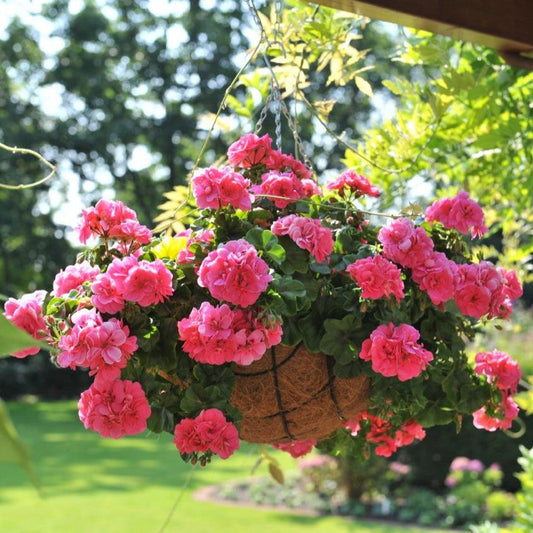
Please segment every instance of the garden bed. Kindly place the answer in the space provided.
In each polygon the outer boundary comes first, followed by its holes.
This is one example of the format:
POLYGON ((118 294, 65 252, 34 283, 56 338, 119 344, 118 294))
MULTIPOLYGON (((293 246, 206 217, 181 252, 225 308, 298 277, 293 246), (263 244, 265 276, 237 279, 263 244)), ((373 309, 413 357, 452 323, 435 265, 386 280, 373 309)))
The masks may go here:
MULTIPOLYGON (((433 532, 445 530, 440 529, 436 530, 435 526, 397 520, 383 515, 377 518, 378 509, 384 507, 382 502, 374 502, 374 504, 350 505, 344 496, 339 497, 340 506, 330 506, 324 501, 320 501, 320 496, 315 494, 314 498, 304 492, 299 493, 295 488, 294 477, 289 477, 286 485, 281 486, 276 484, 269 477, 235 480, 222 484, 203 487, 194 492, 193 499, 199 502, 208 502, 231 507, 241 507, 279 512, 303 516, 316 517, 327 515, 341 516, 347 520, 353 520, 361 518, 367 521, 400 528, 412 527, 426 529, 433 532)), ((464 531, 464 529, 446 528, 450 533, 464 531)))
MULTIPOLYGON (((449 491, 445 494, 437 494, 426 488, 421 488, 405 484, 392 483, 388 493, 364 493, 358 500, 350 499, 342 483, 342 475, 333 459, 323 456, 312 456, 301 461, 299 471, 287 473, 282 485, 268 477, 251 477, 202 488, 193 494, 197 501, 213 502, 223 505, 261 509, 310 516, 339 516, 348 519, 360 519, 376 521, 392 525, 445 528, 449 531, 460 531, 489 518, 495 519, 494 508, 514 504, 514 497, 501 491, 490 492, 488 477, 498 477, 499 470, 492 468, 473 471, 456 468, 449 477, 449 491), (484 502, 495 499, 499 495, 498 501, 488 506, 484 502), (471 496, 472 491, 476 493, 476 497, 471 496), (501 495, 507 496, 503 502, 501 495)), ((470 461, 465 458, 457 458, 462 461, 482 465, 481 461, 470 461)))

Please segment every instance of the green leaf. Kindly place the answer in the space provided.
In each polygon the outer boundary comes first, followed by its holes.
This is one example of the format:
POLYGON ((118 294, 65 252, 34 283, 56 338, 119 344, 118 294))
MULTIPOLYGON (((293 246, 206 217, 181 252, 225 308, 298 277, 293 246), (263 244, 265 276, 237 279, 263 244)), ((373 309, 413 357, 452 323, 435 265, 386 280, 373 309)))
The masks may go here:
POLYGON ((445 409, 442 409, 438 404, 434 404, 428 406, 425 410, 417 415, 417 420, 422 426, 426 427, 430 427, 438 425, 445 425, 454 421, 455 415, 453 411, 445 409))
POLYGON ((318 352, 320 349, 320 344, 323 334, 322 324, 323 320, 321 320, 320 316, 316 314, 311 313, 299 319, 297 325, 302 334, 306 348, 312 352, 318 352))
POLYGON ((306 273, 309 268, 309 253, 298 247, 293 241, 286 237, 282 237, 280 240, 286 252, 286 258, 281 267, 285 274, 291 274, 295 272, 306 273))
POLYGON ((393 82, 389 80, 384 80, 382 83, 385 87, 389 89, 392 93, 398 96, 402 94, 402 90, 393 82))
POLYGON ((320 350, 325 353, 335 356, 336 360, 342 364, 349 364, 356 359, 360 349, 361 339, 361 323, 360 316, 346 315, 342 320, 336 319, 329 319, 325 320, 324 325, 326 332, 320 343, 320 350))
POLYGON ((260 250, 263 248, 263 231, 259 228, 252 228, 245 234, 245 239, 257 249, 260 250))
POLYGON ((185 393, 183 398, 180 403, 180 407, 189 417, 198 415, 200 411, 204 408, 204 404, 197 393, 198 387, 193 385, 188 387, 185 393))
POLYGON ((297 324, 292 320, 284 320, 283 325, 283 332, 282 343, 289 346, 293 346, 297 344, 302 341, 302 337, 301 332, 297 324))
POLYGON ((19 329, 6 319, 4 315, 0 314, 0 341, 1 345, 0 350, 0 357, 5 357, 11 355, 15 352, 29 347, 38 346, 44 349, 50 349, 46 344, 35 339, 24 331, 19 329))
POLYGON ((364 94, 369 97, 373 97, 373 91, 371 86, 368 81, 367 81, 363 78, 356 76, 355 78, 355 82, 358 89, 364 94))
POLYGON ((306 293, 305 286, 299 281, 289 278, 282 278, 274 280, 271 284, 271 287, 284 299, 294 300, 297 298, 301 298, 305 297, 306 293))
POLYGON ((26 472, 31 481, 38 490, 40 489, 40 484, 32 464, 30 461, 28 452, 25 446, 21 441, 11 420, 4 402, 0 399, 0 461, 12 463, 20 465, 26 472))
POLYGON ((284 248, 280 244, 276 243, 269 248, 266 252, 266 255, 276 263, 281 265, 286 258, 286 253, 284 248))
POLYGON ((269 472, 271 476, 276 482, 280 484, 284 484, 284 477, 283 473, 281 469, 278 465, 271 462, 269 462, 268 466, 269 472))
POLYGON ((317 273, 326 275, 331 273, 331 269, 326 262, 322 263, 311 263, 309 269, 310 267, 310 270, 317 273))
POLYGON ((271 231, 258 228, 252 228, 246 233, 245 238, 248 242, 254 246, 257 250, 262 251, 277 264, 281 264, 285 261, 286 255, 285 249, 280 245, 276 236, 271 231))
POLYGON ((533 414, 533 389, 519 393, 515 395, 513 399, 515 400, 519 407, 525 411, 527 415, 533 414))

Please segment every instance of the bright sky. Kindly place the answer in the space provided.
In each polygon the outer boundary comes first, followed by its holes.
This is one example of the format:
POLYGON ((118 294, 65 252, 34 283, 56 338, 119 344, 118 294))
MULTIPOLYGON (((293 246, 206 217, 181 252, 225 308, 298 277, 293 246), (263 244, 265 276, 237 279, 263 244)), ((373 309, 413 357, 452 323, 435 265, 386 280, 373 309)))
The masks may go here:
MULTIPOLYGON (((64 159, 57 162, 57 173, 52 179, 49 194, 40 200, 37 207, 43 212, 54 211, 54 219, 56 223, 70 227, 74 225, 79 217, 83 208, 87 206, 80 196, 80 185, 84 193, 91 193, 95 186, 93 182, 80 182, 78 176, 73 172, 69 161, 64 159)), ((52 58, 63 48, 64 42, 60 37, 51 35, 56 28, 55 24, 40 17, 39 14, 43 6, 47 4, 47 0, 0 0, 2 16, 0 20, 0 35, 3 34, 11 19, 18 16, 24 23, 35 28, 39 34, 41 50, 52 58)), ((54 116, 63 116, 61 88, 55 84, 32 91, 39 98, 39 103, 44 113, 54 116)), ((176 0, 150 0, 149 5, 152 12, 160 17, 171 13, 178 15, 187 7, 187 3, 176 0)), ((152 156, 144 146, 139 145, 133 149, 128 165, 133 170, 140 170, 149 166, 152 161, 152 156)), ((177 46, 188 36, 177 26, 174 31, 167 34, 170 47, 177 46)), ((72 15, 82 10, 87 3, 83 0, 70 0, 68 10, 72 15)), ((99 170, 94 178, 103 185, 112 183, 112 177, 106 170, 99 170)), ((102 6, 102 12, 111 19, 115 16, 115 11, 107 6, 102 6)), ((161 111, 152 105, 143 111, 156 116, 161 111)), ((217 0, 201 0, 203 7, 213 7, 217 0)), ((114 193, 111 187, 103 192, 102 196, 112 199, 114 193)), ((80 100, 78 112, 85 110, 83 104, 80 100)))

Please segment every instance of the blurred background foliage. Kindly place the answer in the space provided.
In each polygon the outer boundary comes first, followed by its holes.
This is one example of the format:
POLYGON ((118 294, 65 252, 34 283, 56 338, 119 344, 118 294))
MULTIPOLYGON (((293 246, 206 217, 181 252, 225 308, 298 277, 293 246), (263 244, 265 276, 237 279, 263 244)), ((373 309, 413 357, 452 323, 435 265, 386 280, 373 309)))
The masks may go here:
MULTIPOLYGON (((244 1, 182 0, 159 2, 147 0, 46 0, 4 21, 0 36, 0 142, 36 149, 58 166, 58 178, 36 188, 17 191, 0 190, 0 292, 8 297, 51 286, 55 273, 76 259, 68 227, 80 210, 102 197, 121 199, 137 211, 141 221, 149 226, 157 215, 163 194, 185 183, 226 90, 259 36, 255 18, 244 1)), ((285 94, 304 149, 319 173, 328 169, 339 171, 346 165, 366 175, 393 200, 389 208, 397 210, 418 202, 424 208, 433 197, 465 189, 484 206, 492 232, 478 251, 485 257, 518 270, 524 280, 530 279, 533 238, 532 226, 533 160, 533 74, 507 66, 492 50, 289 0, 280 20, 263 1, 261 21, 265 35, 282 43, 263 48, 232 90, 200 164, 211 164, 240 133, 253 131, 267 95, 272 66, 285 94)), ((465 428, 457 437, 450 428, 435 428, 425 441, 411 448, 404 459, 416 465, 416 482, 430 487, 442 482, 452 458, 461 454, 491 462, 500 457, 506 475, 504 485, 515 489, 517 441, 465 428)), ((25 360, 0 360, 0 397, 10 400, 30 393, 46 399, 73 397, 88 385, 87 375, 55 369, 44 354, 25 360)), ((533 374, 529 339, 533 318, 525 311, 502 333, 497 329, 479 341, 481 347, 505 339, 511 353, 533 374)), ((0 153, 0 181, 11 184, 27 184, 43 171, 34 159, 0 153)), ((284 152, 299 151, 285 119, 282 124, 284 152)), ((533 429, 528 418, 522 444, 533 447, 533 429)), ((273 116, 268 114, 262 132, 274 133, 273 116)), ((527 307, 533 303, 533 293, 528 285, 523 303, 527 307)))

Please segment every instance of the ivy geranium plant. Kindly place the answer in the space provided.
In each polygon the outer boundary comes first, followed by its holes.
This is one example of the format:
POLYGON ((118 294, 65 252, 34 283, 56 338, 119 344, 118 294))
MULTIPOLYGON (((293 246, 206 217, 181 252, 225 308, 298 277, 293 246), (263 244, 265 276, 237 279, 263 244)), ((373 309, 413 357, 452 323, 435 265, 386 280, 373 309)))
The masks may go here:
MULTIPOLYGON (((230 402, 238 368, 260 360, 273 346, 303 344, 309 352, 328 354, 336 377, 368 376, 372 385, 366 409, 354 420, 339 420, 338 429, 384 456, 424 435, 423 427, 461 421, 463 416, 473 414, 475 426, 489 430, 509 428, 519 411, 512 398, 521 375, 518 365, 504 352, 480 353, 470 362, 464 349, 476 326, 487 320, 507 319, 522 290, 514 272, 472 257, 468 243, 486 233, 482 209, 464 192, 431 204, 423 216, 373 216, 365 211, 365 197, 379 199, 379 189, 351 169, 321 187, 313 180, 312 172, 297 159, 272 148, 270 137, 247 134, 229 146, 227 166, 197 170, 191 181, 191 196, 179 211, 190 223, 188 229, 174 235, 155 235, 138 221, 135 213, 119 201, 102 200, 84 211, 78 229, 80 241, 87 246, 74 263, 57 274, 51 292, 41 290, 6 302, 4 315, 17 326, 51 345, 53 362, 60 367, 87 369, 95 381, 79 400, 79 415, 83 425, 105 437, 118 438, 145 430, 170 432, 183 459, 204 464, 215 454, 227 459, 239 445, 240 411, 230 402)), ((317 441, 278 443, 295 456, 306 453, 317 441)), ((37 346, 12 354, 21 358, 39 352, 37 346)))

